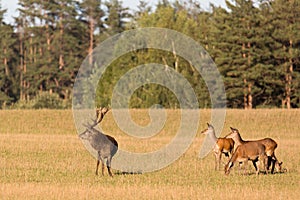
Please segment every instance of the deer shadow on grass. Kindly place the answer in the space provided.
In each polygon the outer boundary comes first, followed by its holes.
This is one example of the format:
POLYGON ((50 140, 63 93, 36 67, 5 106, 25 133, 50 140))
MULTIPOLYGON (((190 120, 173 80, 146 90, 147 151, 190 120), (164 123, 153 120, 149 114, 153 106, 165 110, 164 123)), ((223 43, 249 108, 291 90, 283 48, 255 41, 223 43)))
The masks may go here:
POLYGON ((130 172, 118 171, 113 174, 115 175, 121 175, 119 176, 124 175, 141 175, 144 173, 140 172, 130 172))

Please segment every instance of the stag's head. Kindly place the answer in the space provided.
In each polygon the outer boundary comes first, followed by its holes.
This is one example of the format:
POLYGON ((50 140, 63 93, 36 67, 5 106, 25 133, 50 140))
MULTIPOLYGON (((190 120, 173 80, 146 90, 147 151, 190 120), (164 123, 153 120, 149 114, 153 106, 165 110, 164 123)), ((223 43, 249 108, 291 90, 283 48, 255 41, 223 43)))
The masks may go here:
POLYGON ((95 131, 94 127, 98 124, 96 120, 93 120, 94 123, 93 124, 87 123, 88 124, 83 124, 83 126, 87 129, 79 135, 80 138, 86 140, 92 139, 92 135, 93 136, 95 131))
POLYGON ((91 140, 93 135, 93 132, 90 130, 86 129, 84 132, 79 135, 80 138, 84 140, 91 140))
POLYGON ((104 108, 101 107, 96 109, 96 119, 91 119, 93 123, 93 124, 88 123, 83 125, 86 129, 86 130, 78 136, 82 139, 83 139, 87 140, 92 139, 93 136, 97 130, 93 128, 96 126, 102 121, 104 116, 109 110, 109 109, 104 107, 104 108))
POLYGON ((210 132, 214 132, 214 128, 211 124, 207 123, 208 127, 209 128, 204 129, 206 130, 201 131, 201 134, 205 134, 206 135, 212 133, 210 132))

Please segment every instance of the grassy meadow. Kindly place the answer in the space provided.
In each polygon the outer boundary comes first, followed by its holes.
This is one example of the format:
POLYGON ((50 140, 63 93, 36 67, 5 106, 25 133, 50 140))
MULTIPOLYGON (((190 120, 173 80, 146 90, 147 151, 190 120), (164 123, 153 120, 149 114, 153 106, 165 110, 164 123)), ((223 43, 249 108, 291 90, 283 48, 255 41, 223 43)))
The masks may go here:
MULTIPOLYGON (((222 136, 230 132, 229 126, 237 127, 244 139, 257 139, 265 137, 272 137, 279 144, 276 153, 278 159, 283 162, 283 166, 289 172, 255 176, 253 166, 249 164, 249 168, 253 173, 240 175, 236 166, 231 171, 230 176, 225 176, 223 171, 214 171, 214 157, 212 153, 203 159, 199 159, 199 152, 205 136, 199 133, 206 128, 206 122, 210 121, 210 110, 201 110, 201 118, 198 133, 188 151, 175 162, 164 169, 155 172, 140 174, 123 174, 113 169, 115 174, 113 178, 109 177, 106 169, 105 176, 95 176, 96 161, 85 148, 77 136, 71 110, 14 110, 0 111, 0 199, 251 199, 299 199, 300 193, 300 158, 299 154, 300 136, 300 110, 265 109, 267 110, 227 110, 226 120, 222 136)), ((102 122, 104 132, 116 138, 120 148, 135 152, 143 152, 152 151, 160 148, 171 141, 178 128, 180 121, 178 110, 168 110, 166 123, 164 129, 157 135, 149 139, 139 139, 130 137, 119 130, 113 119, 111 112, 108 113, 102 122)), ((132 117, 138 124, 145 125, 150 121, 146 110, 131 110, 132 117)))

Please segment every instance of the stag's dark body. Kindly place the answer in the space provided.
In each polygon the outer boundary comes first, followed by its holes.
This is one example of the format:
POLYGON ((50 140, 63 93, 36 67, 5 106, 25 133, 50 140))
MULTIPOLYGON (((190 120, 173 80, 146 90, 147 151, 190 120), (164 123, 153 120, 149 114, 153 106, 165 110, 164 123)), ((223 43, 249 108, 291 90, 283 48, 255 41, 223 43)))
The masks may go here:
POLYGON ((106 135, 102 133, 96 129, 94 127, 101 122, 104 116, 108 111, 110 109, 104 108, 98 108, 100 109, 96 109, 96 114, 97 120, 93 120, 95 124, 83 124, 86 128, 86 130, 78 136, 82 139, 87 140, 88 140, 90 144, 97 152, 97 160, 96 175, 98 175, 98 168, 101 160, 102 164, 102 176, 104 173, 104 162, 106 159, 106 163, 109 175, 112 176, 111 169, 110 171, 112 157, 115 155, 118 149, 118 144, 116 140, 112 137, 108 135, 106 135))
POLYGON ((110 171, 112 157, 115 155, 118 149, 118 144, 116 140, 112 137, 108 135, 106 135, 97 130, 93 128, 88 128, 84 133, 80 134, 80 138, 88 140, 91 146, 96 150, 98 154, 96 171, 96 175, 98 175, 98 167, 100 163, 101 160, 102 164, 102 175, 104 172, 104 162, 106 159, 106 163, 109 175, 112 176, 111 169, 110 171))

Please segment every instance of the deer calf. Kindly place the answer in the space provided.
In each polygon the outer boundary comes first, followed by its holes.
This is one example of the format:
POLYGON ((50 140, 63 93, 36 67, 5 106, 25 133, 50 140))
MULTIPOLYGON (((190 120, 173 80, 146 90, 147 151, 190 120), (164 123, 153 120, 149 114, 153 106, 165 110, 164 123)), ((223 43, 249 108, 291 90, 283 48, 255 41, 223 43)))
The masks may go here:
POLYGON ((215 144, 213 150, 215 157, 215 170, 219 169, 220 171, 222 153, 225 154, 226 157, 229 157, 229 153, 232 154, 234 147, 234 142, 232 139, 228 138, 218 138, 216 137, 214 128, 211 124, 207 123, 208 126, 209 127, 200 133, 207 135, 213 140, 215 144))
POLYGON ((118 144, 116 140, 112 137, 108 135, 106 135, 94 128, 97 124, 101 122, 105 114, 107 113, 108 109, 101 109, 101 108, 95 112, 99 112, 101 113, 97 113, 97 118, 92 125, 90 124, 83 124, 86 128, 86 130, 78 136, 82 139, 89 141, 90 145, 98 152, 96 171, 96 175, 98 175, 98 168, 101 160, 102 166, 102 176, 104 173, 104 162, 106 159, 106 165, 110 176, 114 176, 113 175, 110 169, 111 167, 111 162, 112 158, 116 153, 118 149, 118 144))

